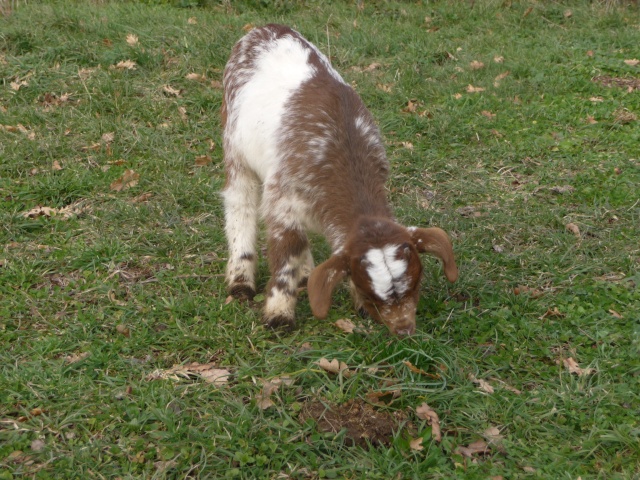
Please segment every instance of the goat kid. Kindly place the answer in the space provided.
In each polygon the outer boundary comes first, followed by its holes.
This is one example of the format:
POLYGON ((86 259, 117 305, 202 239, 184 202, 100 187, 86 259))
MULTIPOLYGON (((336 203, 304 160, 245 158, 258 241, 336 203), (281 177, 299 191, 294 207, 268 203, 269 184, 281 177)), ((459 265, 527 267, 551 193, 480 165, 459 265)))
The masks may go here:
POLYGON ((223 194, 229 254, 226 277, 230 293, 237 298, 254 298, 257 258, 256 244, 259 216, 263 217, 267 226, 268 258, 271 278, 268 284, 263 317, 267 326, 294 326, 297 289, 306 282, 311 309, 317 318, 327 317, 333 291, 342 279, 349 277, 355 305, 386 325, 395 335, 413 334, 422 270, 419 253, 431 253, 442 260, 446 277, 453 282, 458 278, 450 239, 440 228, 406 228, 396 223, 386 197, 385 188, 389 167, 380 133, 371 115, 355 92, 331 66, 327 58, 312 44, 295 31, 285 26, 271 24, 251 31, 235 45, 223 74, 224 96, 222 111, 226 181, 223 194), (314 268, 306 231, 322 232, 332 247, 332 257, 314 268))

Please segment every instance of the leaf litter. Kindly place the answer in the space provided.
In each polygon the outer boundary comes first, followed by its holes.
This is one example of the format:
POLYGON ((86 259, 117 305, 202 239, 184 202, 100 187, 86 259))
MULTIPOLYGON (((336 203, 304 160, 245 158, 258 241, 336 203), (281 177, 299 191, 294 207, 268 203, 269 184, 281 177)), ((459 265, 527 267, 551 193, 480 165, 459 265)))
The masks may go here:
POLYGON ((154 371, 147 375, 146 380, 169 379, 177 381, 184 379, 202 378, 205 382, 218 386, 223 386, 227 384, 231 373, 228 369, 218 368, 215 364, 211 363, 201 364, 197 362, 181 365, 175 365, 168 369, 159 369, 154 371))

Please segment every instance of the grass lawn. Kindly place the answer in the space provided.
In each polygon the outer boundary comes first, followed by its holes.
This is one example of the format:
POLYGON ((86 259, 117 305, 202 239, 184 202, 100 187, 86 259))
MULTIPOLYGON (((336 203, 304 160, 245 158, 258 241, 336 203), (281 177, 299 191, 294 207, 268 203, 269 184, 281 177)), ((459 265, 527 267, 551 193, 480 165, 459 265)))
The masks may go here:
MULTIPOLYGON (((0 114, 0 478, 270 478, 274 479, 547 478, 640 479, 640 14, 637 6, 607 1, 344 1, 246 1, 184 7, 181 1, 154 6, 138 2, 4 1, 0 12, 0 114), (221 75, 232 46, 250 27, 270 22, 289 23, 330 56, 334 66, 358 91, 382 128, 391 165, 390 197, 399 219, 406 225, 439 226, 451 234, 461 277, 448 285, 436 260, 426 256, 417 333, 409 338, 391 338, 385 328, 355 314, 346 288, 339 288, 327 321, 313 319, 305 293, 300 293, 297 328, 291 333, 273 332, 260 325, 261 295, 250 304, 228 300, 223 277, 226 253, 220 190, 224 182, 220 129, 221 75), (350 334, 335 324, 343 318, 356 325, 350 334)), ((316 263, 330 252, 323 239, 313 238, 316 263)), ((265 286, 269 273, 263 257, 260 262, 260 287, 265 286)))

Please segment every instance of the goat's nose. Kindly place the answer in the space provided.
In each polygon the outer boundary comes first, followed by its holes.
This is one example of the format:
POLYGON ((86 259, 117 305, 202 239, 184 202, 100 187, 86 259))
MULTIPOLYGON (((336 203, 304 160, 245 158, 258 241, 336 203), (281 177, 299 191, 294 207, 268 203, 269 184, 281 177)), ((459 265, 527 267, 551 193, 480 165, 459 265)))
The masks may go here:
POLYGON ((415 328, 413 327, 408 327, 408 328, 396 330, 396 335, 401 336, 406 336, 411 335, 415 332, 415 328))

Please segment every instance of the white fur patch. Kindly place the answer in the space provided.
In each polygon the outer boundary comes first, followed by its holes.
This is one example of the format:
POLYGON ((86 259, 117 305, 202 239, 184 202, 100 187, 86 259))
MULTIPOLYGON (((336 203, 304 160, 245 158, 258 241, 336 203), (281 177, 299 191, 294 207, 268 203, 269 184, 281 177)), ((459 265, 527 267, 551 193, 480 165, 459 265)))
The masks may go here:
POLYGON ((230 114, 229 125, 233 125, 229 140, 234 150, 244 158, 248 165, 263 181, 277 171, 280 158, 279 151, 279 139, 277 133, 282 124, 285 113, 284 108, 291 96, 301 85, 315 74, 316 69, 307 61, 311 50, 298 39, 290 36, 285 36, 264 45, 257 58, 255 69, 250 71, 250 78, 239 90, 228 109, 230 114))
POLYGON ((366 253, 365 258, 368 261, 367 272, 371 280, 372 287, 376 295, 383 301, 388 301, 391 295, 395 292, 401 297, 408 289, 408 282, 406 278, 407 261, 404 259, 396 259, 400 245, 388 245, 381 249, 371 249, 366 253))

